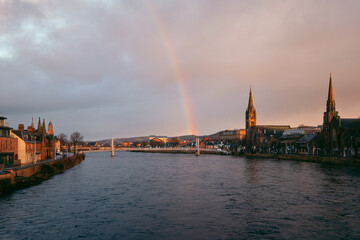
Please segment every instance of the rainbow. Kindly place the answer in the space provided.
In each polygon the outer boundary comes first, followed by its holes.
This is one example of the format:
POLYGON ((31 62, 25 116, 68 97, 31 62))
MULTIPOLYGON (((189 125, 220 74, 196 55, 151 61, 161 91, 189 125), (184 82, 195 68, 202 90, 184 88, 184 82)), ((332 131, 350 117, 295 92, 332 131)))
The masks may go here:
POLYGON ((145 1, 157 27, 159 33, 162 39, 164 45, 169 57, 174 72, 179 85, 180 93, 182 97, 183 108, 186 116, 190 133, 196 135, 197 133, 196 129, 196 125, 194 119, 192 107, 190 102, 190 98, 188 93, 186 81, 184 72, 180 63, 179 58, 170 38, 163 23, 160 16, 153 5, 150 0, 145 0, 145 1))

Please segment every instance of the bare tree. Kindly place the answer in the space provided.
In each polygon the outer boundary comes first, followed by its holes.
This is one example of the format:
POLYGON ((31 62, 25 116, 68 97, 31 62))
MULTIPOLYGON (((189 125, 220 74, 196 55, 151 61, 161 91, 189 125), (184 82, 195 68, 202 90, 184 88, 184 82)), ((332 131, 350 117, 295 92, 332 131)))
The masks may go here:
POLYGON ((58 136, 58 138, 60 142, 60 144, 64 146, 65 145, 68 143, 68 139, 66 134, 62 133, 61 132, 58 136))
POLYGON ((76 154, 77 150, 76 151, 76 146, 83 141, 83 137, 80 132, 75 131, 77 132, 72 133, 70 137, 70 140, 73 145, 74 145, 74 154, 76 154))

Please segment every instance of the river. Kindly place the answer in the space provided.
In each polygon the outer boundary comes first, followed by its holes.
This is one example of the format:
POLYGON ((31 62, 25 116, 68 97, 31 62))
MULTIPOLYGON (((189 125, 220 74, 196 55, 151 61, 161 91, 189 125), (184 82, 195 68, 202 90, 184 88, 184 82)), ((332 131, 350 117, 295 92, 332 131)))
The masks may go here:
POLYGON ((0 198, 0 239, 185 239, 360 239, 360 172, 358 168, 335 166, 313 163, 264 159, 248 159, 239 157, 212 155, 167 154, 116 152, 115 158, 111 158, 109 153, 88 153, 85 160, 79 165, 36 186, 17 191, 8 196, 0 198))

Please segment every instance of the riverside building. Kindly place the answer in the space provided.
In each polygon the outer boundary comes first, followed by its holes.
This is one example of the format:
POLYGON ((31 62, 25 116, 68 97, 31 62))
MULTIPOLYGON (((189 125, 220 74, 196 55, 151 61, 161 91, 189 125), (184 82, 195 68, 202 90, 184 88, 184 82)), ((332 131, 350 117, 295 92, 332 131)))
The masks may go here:
POLYGON ((45 122, 44 118, 42 125, 39 117, 38 127, 35 129, 33 120, 30 126, 25 129, 23 124, 19 124, 18 130, 12 130, 12 135, 17 139, 19 147, 18 151, 19 159, 21 165, 26 164, 32 163, 46 159, 55 158, 55 146, 57 141, 54 135, 53 129, 53 125, 50 120, 48 125, 48 129, 46 131, 45 122))
POLYGON ((334 94, 331 73, 330 76, 329 81, 328 98, 326 104, 326 110, 323 115, 323 130, 321 134, 321 137, 318 142, 319 146, 322 150, 322 154, 329 155, 343 155, 358 156, 360 151, 360 118, 356 119, 352 118, 347 118, 341 119, 338 111, 336 111, 336 106, 334 94))
POLYGON ((18 158, 17 149, 18 151, 18 146, 17 141, 14 137, 10 135, 10 130, 13 128, 8 127, 6 121, 7 118, 0 114, 0 170, 1 170, 5 168, 10 167, 17 163, 18 158))
POLYGON ((256 125, 257 120, 257 116, 253 101, 251 88, 250 90, 248 106, 246 110, 246 131, 245 144, 247 151, 268 153, 297 154, 313 154, 347 156, 359 156, 360 152, 360 118, 341 118, 339 113, 336 109, 332 78, 330 73, 328 95, 326 106, 326 110, 323 115, 323 124, 319 127, 300 126, 297 128, 292 128, 288 125, 256 125))

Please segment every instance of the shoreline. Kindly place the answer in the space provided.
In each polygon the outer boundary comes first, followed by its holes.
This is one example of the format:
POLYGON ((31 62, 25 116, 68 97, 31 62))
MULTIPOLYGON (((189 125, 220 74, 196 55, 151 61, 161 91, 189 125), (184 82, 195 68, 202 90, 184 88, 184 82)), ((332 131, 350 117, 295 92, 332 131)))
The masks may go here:
MULTIPOLYGON (((122 151, 127 152, 141 152, 158 153, 162 153, 181 154, 195 154, 197 150, 193 148, 187 148, 183 149, 179 148, 154 148, 150 149, 144 148, 125 148, 123 149, 116 149, 115 148, 114 153, 122 151)), ((200 149, 200 154, 204 154, 223 155, 229 155, 227 152, 210 149, 200 149)), ((88 151, 84 151, 85 153, 102 152, 111 152, 111 150, 92 150, 88 151)))
MULTIPOLYGON (((181 154, 195 154, 197 150, 195 149, 129 149, 125 151, 132 152, 141 152, 158 153, 162 153, 181 154)), ((228 155, 228 154, 222 151, 213 150, 205 149, 200 149, 200 154, 204 154, 221 155, 228 155)))
MULTIPOLYGON (((232 156, 240 157, 242 156, 248 158, 263 158, 280 160, 295 161, 304 162, 321 163, 342 166, 360 167, 360 158, 349 158, 334 156, 322 156, 306 155, 278 154, 256 153, 244 153, 242 154, 234 155, 232 156)), ((170 149, 172 148, 164 149, 136 149, 126 148, 128 149, 117 150, 119 151, 138 152, 159 153, 182 154, 195 154, 197 149, 176 149, 178 148, 170 149)), ((200 149, 200 154, 225 155, 231 155, 231 154, 224 151, 219 151, 211 149, 200 149)))
POLYGON ((77 154, 70 157, 67 157, 51 161, 46 161, 41 163, 34 164, 29 166, 19 167, 7 170, 6 173, 0 175, 0 197, 8 195, 15 191, 36 185, 49 179, 58 174, 62 173, 71 168, 77 165, 82 162, 85 158, 85 154, 77 154))
POLYGON ((275 154, 257 153, 251 154, 253 153, 246 153, 242 155, 248 158, 262 158, 273 159, 282 160, 295 161, 304 162, 321 163, 335 165, 341 166, 345 166, 360 167, 360 159, 354 158, 349 158, 333 156, 325 156, 303 155, 295 155, 287 154, 289 155, 279 154, 275 154))

